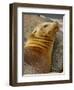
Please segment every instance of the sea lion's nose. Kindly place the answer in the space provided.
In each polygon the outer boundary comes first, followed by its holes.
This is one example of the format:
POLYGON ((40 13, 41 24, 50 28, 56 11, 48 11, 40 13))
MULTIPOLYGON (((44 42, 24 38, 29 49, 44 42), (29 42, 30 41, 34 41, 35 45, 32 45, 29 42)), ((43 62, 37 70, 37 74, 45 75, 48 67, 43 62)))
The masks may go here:
POLYGON ((53 22, 54 27, 55 26, 59 26, 59 24, 56 20, 55 22, 53 22))
POLYGON ((56 20, 53 24, 54 28, 53 30, 57 32, 59 29, 59 24, 56 20))

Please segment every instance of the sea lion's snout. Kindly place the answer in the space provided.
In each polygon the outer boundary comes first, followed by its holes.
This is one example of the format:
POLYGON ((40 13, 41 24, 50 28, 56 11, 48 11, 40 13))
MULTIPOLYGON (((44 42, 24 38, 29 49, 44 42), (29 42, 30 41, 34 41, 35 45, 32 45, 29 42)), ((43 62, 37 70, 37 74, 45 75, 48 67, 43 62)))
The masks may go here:
POLYGON ((57 21, 53 23, 54 29, 52 29, 56 32, 60 31, 59 30, 59 23, 57 21))
POLYGON ((48 32, 50 35, 50 32, 54 32, 52 33, 60 31, 59 30, 59 23, 55 21, 56 22, 52 22, 48 24, 48 29, 49 27, 48 32))

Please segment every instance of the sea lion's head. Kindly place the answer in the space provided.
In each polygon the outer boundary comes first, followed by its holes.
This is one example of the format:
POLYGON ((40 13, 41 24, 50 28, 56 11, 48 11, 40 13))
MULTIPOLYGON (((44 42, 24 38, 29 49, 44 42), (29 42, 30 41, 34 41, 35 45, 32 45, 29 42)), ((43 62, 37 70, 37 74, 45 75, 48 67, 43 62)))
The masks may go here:
POLYGON ((49 39, 53 38, 56 33, 59 29, 59 25, 58 22, 45 22, 41 24, 40 24, 36 27, 35 28, 32 33, 32 35, 33 35, 37 38, 49 39))
POLYGON ((54 21, 52 22, 45 22, 38 25, 37 25, 33 31, 28 39, 27 43, 26 41, 26 46, 36 46, 43 45, 48 47, 49 43, 54 41, 56 35, 56 31, 57 33, 59 29, 59 25, 58 22, 54 21))

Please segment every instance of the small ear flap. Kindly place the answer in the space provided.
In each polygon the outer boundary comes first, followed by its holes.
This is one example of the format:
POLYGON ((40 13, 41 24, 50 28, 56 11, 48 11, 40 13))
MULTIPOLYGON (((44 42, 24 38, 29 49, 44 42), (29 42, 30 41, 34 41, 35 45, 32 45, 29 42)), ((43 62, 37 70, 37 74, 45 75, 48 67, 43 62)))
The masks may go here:
POLYGON ((32 34, 36 33, 36 27, 32 32, 32 34))
POLYGON ((38 26, 36 27, 35 28, 32 32, 32 34, 34 34, 39 30, 38 26))
POLYGON ((34 37, 36 32, 36 28, 31 32, 30 37, 34 37))

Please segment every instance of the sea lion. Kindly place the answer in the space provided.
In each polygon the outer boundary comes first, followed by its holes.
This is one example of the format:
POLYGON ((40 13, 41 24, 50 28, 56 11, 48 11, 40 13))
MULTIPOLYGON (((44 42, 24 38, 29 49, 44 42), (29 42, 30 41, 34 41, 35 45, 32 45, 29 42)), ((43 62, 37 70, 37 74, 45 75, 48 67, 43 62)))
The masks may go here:
POLYGON ((46 73, 47 73, 51 72, 52 64, 52 57, 51 59, 52 54, 53 46, 56 34, 56 32, 60 31, 59 30, 59 26, 58 22, 54 21, 56 22, 52 21, 54 22, 46 22, 42 23, 35 27, 35 28, 31 34, 28 38, 24 46, 24 57, 25 69, 27 69, 27 64, 31 70, 27 72, 25 72, 26 70, 24 72, 27 74, 31 74, 29 73, 33 74, 46 73))

